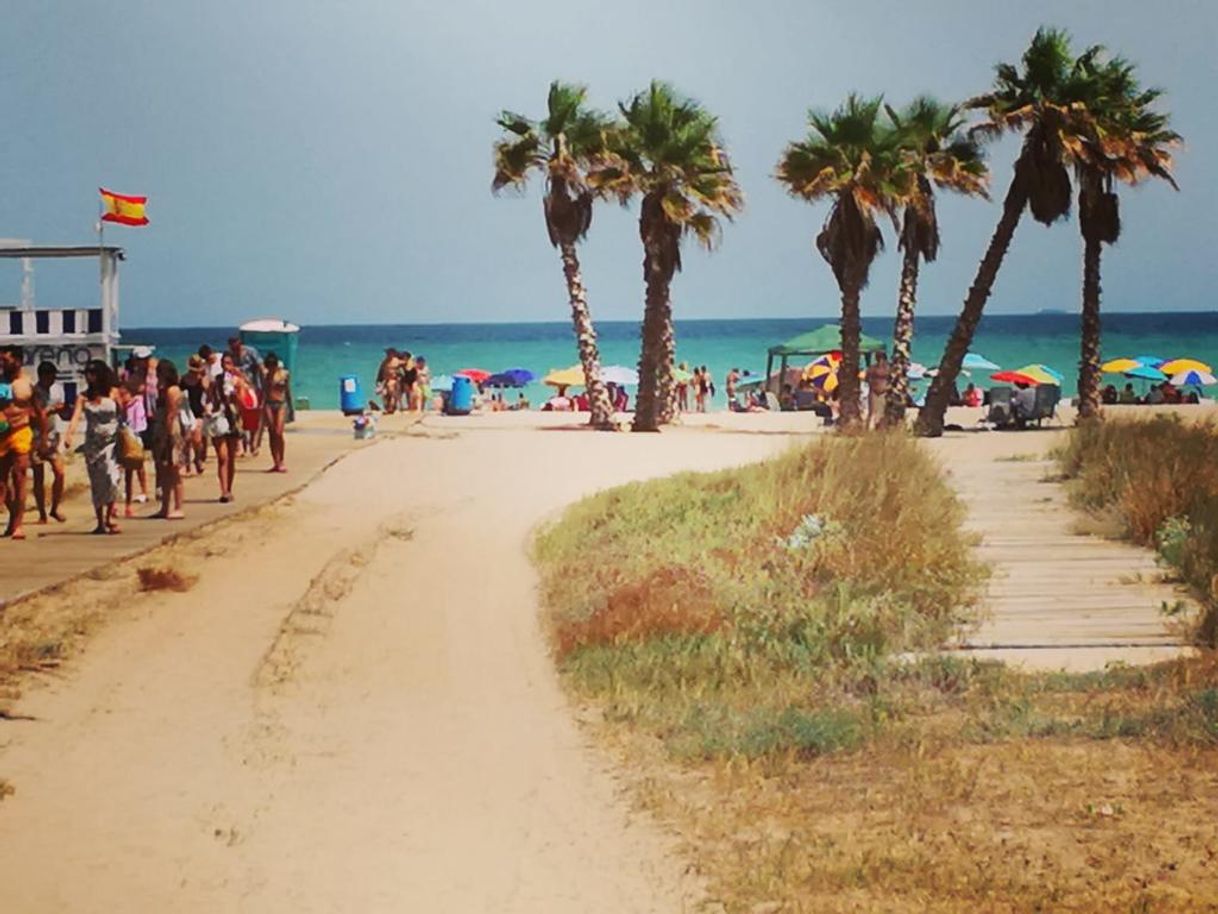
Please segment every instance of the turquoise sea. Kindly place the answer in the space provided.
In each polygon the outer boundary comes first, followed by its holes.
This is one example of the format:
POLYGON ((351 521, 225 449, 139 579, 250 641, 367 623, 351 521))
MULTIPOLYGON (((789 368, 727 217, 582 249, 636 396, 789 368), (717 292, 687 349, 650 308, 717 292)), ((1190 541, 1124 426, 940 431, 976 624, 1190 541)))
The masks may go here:
MULTIPOLYGON (((295 394, 308 397, 314 408, 337 408, 340 375, 357 374, 368 397, 384 347, 390 346, 426 356, 434 374, 449 373, 466 367, 495 371, 522 366, 540 375, 577 363, 574 339, 569 322, 533 323, 305 326, 300 335, 295 394)), ((764 372, 768 347, 829 322, 824 319, 787 319, 689 320, 677 322, 678 360, 711 368, 720 388, 716 405, 724 407, 721 378, 732 367, 764 372)), ((1027 315, 989 315, 983 319, 973 349, 1006 369, 1039 361, 1065 374, 1064 393, 1073 394, 1077 370, 1079 338, 1078 315, 1056 313, 1027 315)), ((1218 366, 1218 312, 1196 313, 1124 313, 1104 315, 1104 358, 1123 356, 1194 357, 1218 366)), ((123 330, 124 343, 156 345, 158 354, 181 363, 203 342, 219 349, 233 330, 226 327, 198 328, 132 328, 123 330)), ((603 364, 637 365, 640 327, 634 322, 604 322, 597 325, 603 364)), ((914 358, 930 367, 936 364, 955 319, 947 316, 924 316, 917 321, 914 358)), ((864 333, 882 339, 891 339, 892 318, 863 318, 864 333)), ((548 390, 538 383, 525 391, 535 405, 548 396, 548 390)))

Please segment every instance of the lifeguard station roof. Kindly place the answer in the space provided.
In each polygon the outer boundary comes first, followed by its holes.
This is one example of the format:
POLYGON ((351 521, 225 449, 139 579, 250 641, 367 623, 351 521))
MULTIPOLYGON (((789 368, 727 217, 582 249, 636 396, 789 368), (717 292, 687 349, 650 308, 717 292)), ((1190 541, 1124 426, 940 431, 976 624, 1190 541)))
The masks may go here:
POLYGON ((0 258, 20 259, 25 258, 52 258, 97 257, 102 250, 121 259, 125 259, 125 252, 123 248, 116 246, 82 245, 32 245, 8 247, 0 245, 0 258))

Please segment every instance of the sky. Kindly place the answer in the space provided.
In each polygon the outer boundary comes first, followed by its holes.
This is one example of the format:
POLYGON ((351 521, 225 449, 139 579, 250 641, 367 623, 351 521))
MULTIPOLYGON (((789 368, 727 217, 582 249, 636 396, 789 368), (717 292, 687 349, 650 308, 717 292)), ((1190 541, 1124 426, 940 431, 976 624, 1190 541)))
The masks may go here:
MULTIPOLYGON (((93 241, 98 186, 149 196, 150 227, 108 227, 105 240, 128 249, 120 282, 125 326, 217 326, 270 314, 312 324, 565 320, 568 314, 560 261, 545 236, 538 185, 519 196, 490 194, 495 117, 504 108, 539 116, 552 78, 585 83, 594 106, 607 110, 659 77, 716 113, 747 203, 713 255, 690 249, 672 291, 678 318, 831 316, 838 311, 838 288, 811 243, 828 210, 789 198, 771 176, 784 145, 805 135, 808 108, 834 108, 849 92, 880 93, 897 106, 922 92, 957 101, 987 89, 996 62, 1017 60, 1039 23, 1068 28, 1080 47, 1100 42, 1136 61, 1144 82, 1160 87, 1185 145, 1177 154, 1178 194, 1159 181, 1122 192, 1123 237, 1104 259, 1104 307, 1113 311, 1212 310, 1218 276, 1218 181, 1215 176, 1218 4, 1208 0, 1002 0, 836 0, 619 0, 611 4, 579 0, 320 2, 312 0, 124 0, 120 2, 5 0, 0 51, 0 234, 47 244, 93 241)), ((1075 221, 1046 229, 1025 217, 998 280, 989 310, 1009 313, 1078 308, 1081 249, 1075 221)), ((998 216, 1017 142, 1010 139, 990 147, 994 202, 942 198, 940 260, 924 269, 918 305, 924 314, 956 312, 998 216)), ((643 293, 636 210, 600 205, 581 255, 594 317, 637 320, 643 293)), ((97 297, 93 266, 61 263, 39 268, 35 287, 43 306, 85 306, 97 297)), ((863 303, 865 315, 893 313, 900 266, 890 229, 888 251, 876 264, 863 303)), ((0 270, 0 302, 19 299, 19 274, 9 265, 0 270)))

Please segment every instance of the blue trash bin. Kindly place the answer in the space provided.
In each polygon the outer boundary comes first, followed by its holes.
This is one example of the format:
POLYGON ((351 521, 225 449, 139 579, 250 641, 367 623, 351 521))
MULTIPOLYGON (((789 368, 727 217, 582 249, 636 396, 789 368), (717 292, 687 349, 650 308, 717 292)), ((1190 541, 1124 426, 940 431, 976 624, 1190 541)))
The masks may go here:
POLYGON ((473 409, 474 388, 473 382, 468 377, 457 376, 452 379, 452 387, 448 397, 445 410, 448 415, 468 415, 473 409))
POLYGON ((358 415, 364 411, 365 404, 358 376, 354 375, 345 375, 340 377, 340 408, 344 415, 358 415))

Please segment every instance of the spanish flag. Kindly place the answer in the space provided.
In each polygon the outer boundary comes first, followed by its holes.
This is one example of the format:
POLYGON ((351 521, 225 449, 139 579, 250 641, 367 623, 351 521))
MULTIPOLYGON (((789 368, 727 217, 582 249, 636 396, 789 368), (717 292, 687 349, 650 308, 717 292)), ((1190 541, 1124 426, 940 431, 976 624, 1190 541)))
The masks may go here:
POLYGON ((133 196, 118 194, 103 188, 99 188, 102 206, 102 220, 132 226, 140 226, 147 225, 149 221, 145 213, 147 196, 133 196))

